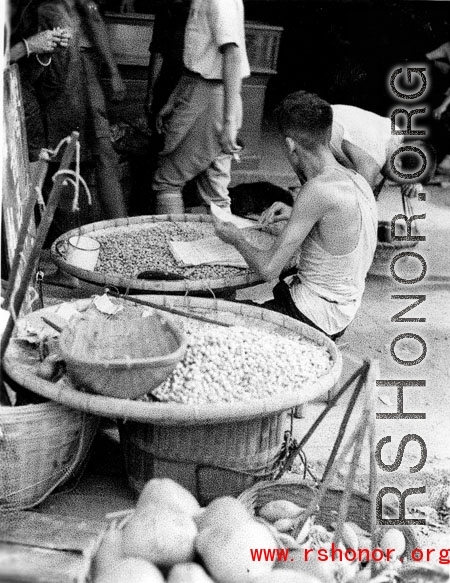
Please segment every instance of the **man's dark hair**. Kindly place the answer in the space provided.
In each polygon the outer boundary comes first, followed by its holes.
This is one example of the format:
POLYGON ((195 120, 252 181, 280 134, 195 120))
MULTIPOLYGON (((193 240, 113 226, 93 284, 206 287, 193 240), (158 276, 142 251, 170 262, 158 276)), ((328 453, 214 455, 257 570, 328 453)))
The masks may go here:
POLYGON ((299 142, 309 138, 312 144, 316 143, 328 144, 331 136, 331 129, 333 118, 333 112, 330 104, 315 94, 304 91, 298 91, 287 96, 276 109, 275 113, 281 133, 285 136, 291 137, 299 142))

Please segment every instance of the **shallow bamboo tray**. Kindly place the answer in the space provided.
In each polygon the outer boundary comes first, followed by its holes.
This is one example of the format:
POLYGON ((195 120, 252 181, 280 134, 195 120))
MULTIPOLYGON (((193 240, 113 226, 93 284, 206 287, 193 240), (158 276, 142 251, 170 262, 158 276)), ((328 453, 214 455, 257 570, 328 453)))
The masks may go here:
MULTIPOLYGON (((272 500, 287 500, 294 503, 303 508, 307 507, 313 498, 315 490, 311 483, 293 476, 279 481, 261 481, 241 493, 238 498, 252 515, 257 515, 260 508, 272 500)), ((339 488, 329 488, 326 493, 320 505, 318 512, 314 513, 316 523, 321 525, 328 529, 336 522, 343 494, 343 490, 339 488)), ((369 533, 371 529, 371 504, 369 496, 361 492, 353 491, 351 496, 346 520, 356 523, 360 527, 369 533)), ((410 556, 411 551, 417 547, 418 542, 412 528, 407 525, 396 525, 395 527, 385 526, 378 529, 377 541, 381 540, 382 532, 392 527, 403 531, 406 543, 406 554, 410 556)), ((398 517, 398 511, 390 504, 383 503, 383 516, 398 517)))
POLYGON ((177 222, 212 223, 213 219, 209 215, 203 214, 199 215, 191 214, 167 214, 165 215, 151 215, 118 219, 98 222, 85 225, 67 232, 54 241, 51 248, 52 260, 64 271, 82 280, 101 286, 111 286, 135 292, 183 294, 187 292, 202 291, 216 292, 235 289, 258 283, 262 280, 255 272, 243 269, 241 275, 224 278, 191 280, 145 280, 134 278, 129 278, 113 273, 107 274, 83 269, 74 266, 67 262, 58 250, 62 243, 67 242, 71 236, 84 235, 95 237, 111 234, 127 227, 134 228, 153 223, 172 221, 177 222))
MULTIPOLYGON (((326 346, 331 355, 332 363, 330 370, 314 382, 306 383, 297 390, 256 401, 194 405, 127 400, 89 394, 73 388, 68 381, 56 384, 44 380, 36 376, 32 366, 25 364, 15 344, 9 347, 4 360, 5 370, 14 380, 33 392, 68 406, 102 416, 158 425, 200 425, 243 420, 261 417, 284 411, 301 404, 315 399, 320 395, 331 389, 338 381, 342 370, 342 358, 334 342, 320 332, 294 319, 272 311, 235 302, 194 297, 187 297, 152 295, 148 299, 163 306, 180 308, 220 320, 228 323, 262 327, 267 330, 278 331, 288 330, 326 346)), ((38 327, 44 326, 40 316, 52 311, 55 306, 34 312, 27 316, 27 321, 38 327)), ((91 299, 74 302, 81 308, 88 305, 91 299)))

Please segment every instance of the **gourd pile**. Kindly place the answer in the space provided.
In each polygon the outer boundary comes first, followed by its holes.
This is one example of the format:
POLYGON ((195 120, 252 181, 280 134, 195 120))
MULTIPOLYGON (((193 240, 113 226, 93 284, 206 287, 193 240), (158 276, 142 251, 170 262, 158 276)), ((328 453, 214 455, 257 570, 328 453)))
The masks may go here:
MULTIPOLYGON (((259 510, 258 516, 252 516, 240 501, 230 497, 218 498, 202 509, 192 494, 171 479, 152 479, 146 485, 140 496, 135 509, 130 512, 124 523, 111 526, 104 537, 93 563, 93 583, 363 583, 371 580, 370 565, 357 561, 321 561, 317 559, 318 548, 325 551, 331 548, 333 534, 309 519, 303 525, 296 540, 284 531, 293 529, 302 518, 303 509, 290 501, 276 500, 268 503, 259 510), (255 551, 275 551, 274 555, 255 561, 255 551), (288 553, 282 561, 276 552, 278 548, 288 553), (309 549, 310 555, 305 561, 305 549, 309 549)), ((394 582, 401 571, 405 576, 412 567, 399 561, 405 551, 405 539, 399 529, 386 530, 377 547, 385 552, 391 548, 390 561, 377 561, 378 574, 372 581, 381 583, 394 582)), ((345 552, 346 548, 370 548, 370 541, 364 531, 352 523, 345 523, 342 540, 337 546, 345 552)))
POLYGON ((192 404, 243 401, 266 398, 277 394, 301 390, 305 383, 313 382, 328 371, 331 365, 330 355, 326 348, 306 339, 284 337, 278 334, 239 326, 228 328, 205 324, 191 320, 183 325, 188 339, 188 347, 184 357, 167 380, 154 391, 153 395, 162 401, 169 401, 192 404))
POLYGON ((122 529, 115 525, 109 528, 96 555, 93 566, 94 583, 191 583, 249 583, 259 577, 271 572, 274 561, 264 562, 255 562, 251 560, 249 548, 272 548, 276 546, 275 538, 268 527, 252 518, 241 503, 230 497, 218 498, 202 510, 193 495, 171 479, 154 479, 149 481, 140 496, 133 513, 122 529))
MULTIPOLYGON (((95 271, 111 274, 115 274, 129 278, 134 278, 141 272, 154 270, 165 271, 182 276, 186 279, 198 280, 203 279, 216 279, 234 277, 241 275, 248 270, 242 268, 220 265, 185 266, 174 258, 169 248, 168 241, 193 241, 214 236, 215 232, 213 224, 205 222, 186 222, 162 221, 137 228, 118 229, 114 232, 96 235, 95 232, 89 235, 98 239, 101 245, 98 262, 95 271)), ((273 236, 267 233, 256 230, 246 229, 246 236, 249 241, 258 248, 268 248, 273 241, 273 236)))

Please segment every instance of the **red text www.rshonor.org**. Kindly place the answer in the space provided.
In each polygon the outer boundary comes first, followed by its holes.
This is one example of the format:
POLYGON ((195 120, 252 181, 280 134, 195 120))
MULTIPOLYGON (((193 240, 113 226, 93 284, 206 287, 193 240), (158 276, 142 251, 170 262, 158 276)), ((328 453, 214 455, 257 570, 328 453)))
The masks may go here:
MULTIPOLYGON (((383 560, 391 561, 396 559, 396 553, 395 549, 385 549, 375 548, 372 550, 365 548, 354 549, 350 548, 343 550, 332 543, 330 548, 308 549, 304 549, 302 554, 299 558, 297 550, 296 558, 307 562, 313 557, 322 562, 329 561, 334 561, 338 562, 347 561, 352 562, 356 560, 363 562, 379 562, 383 560)), ((416 548, 411 551, 409 558, 415 562, 437 560, 441 564, 450 565, 450 548, 434 549, 433 548, 423 549, 416 548)), ((289 555, 289 549, 281 549, 277 548, 271 549, 250 549, 251 559, 256 562, 271 562, 275 561, 282 562, 294 561, 295 559, 289 555)))

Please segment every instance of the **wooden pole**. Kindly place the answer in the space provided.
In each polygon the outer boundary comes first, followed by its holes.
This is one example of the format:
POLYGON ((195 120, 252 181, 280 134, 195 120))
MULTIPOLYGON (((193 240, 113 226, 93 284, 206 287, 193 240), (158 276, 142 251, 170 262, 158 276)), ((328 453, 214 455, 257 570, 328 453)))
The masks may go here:
POLYGON ((163 311, 177 315, 200 321, 225 327, 231 327, 234 325, 223 322, 197 314, 158 304, 154 302, 143 300, 130 296, 116 292, 110 289, 107 289, 107 293, 112 296, 118 298, 141 305, 147 306, 157 310, 163 311))
POLYGON ((47 173, 49 160, 41 155, 41 157, 38 163, 39 165, 35 179, 23 213, 23 217, 18 236, 17 244, 12 264, 10 276, 8 279, 8 286, 4 298, 4 308, 8 309, 14 290, 16 286, 16 281, 18 277, 21 259, 30 225, 37 199, 38 190, 41 189, 47 173))

